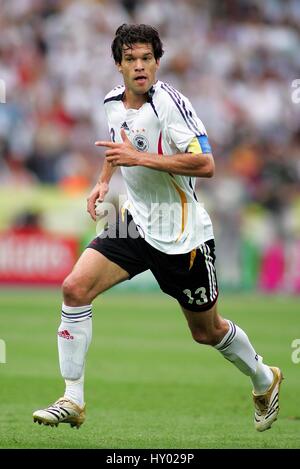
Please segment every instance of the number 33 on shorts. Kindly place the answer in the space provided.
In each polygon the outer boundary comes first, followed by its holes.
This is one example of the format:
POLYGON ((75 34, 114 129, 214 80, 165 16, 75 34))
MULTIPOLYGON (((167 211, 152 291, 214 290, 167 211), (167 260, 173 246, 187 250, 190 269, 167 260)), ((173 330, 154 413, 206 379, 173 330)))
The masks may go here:
POLYGON ((183 293, 187 295, 189 299, 188 303, 190 304, 194 304, 201 305, 208 302, 208 299, 206 293, 206 288, 204 287, 200 287, 196 289, 193 297, 191 290, 187 289, 183 290, 183 293))
POLYGON ((181 285, 181 305, 188 310, 197 311, 204 311, 212 308, 216 301, 218 296, 218 289, 215 265, 215 248, 213 240, 209 240, 198 248, 193 266, 189 271, 189 275, 185 277, 181 285))

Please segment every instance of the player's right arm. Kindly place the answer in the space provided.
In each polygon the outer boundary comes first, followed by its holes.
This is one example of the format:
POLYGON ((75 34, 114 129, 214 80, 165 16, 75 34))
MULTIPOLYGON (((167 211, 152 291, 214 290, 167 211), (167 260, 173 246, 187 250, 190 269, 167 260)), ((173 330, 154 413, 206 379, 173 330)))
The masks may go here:
MULTIPOLYGON (((109 190, 109 183, 113 174, 117 168, 108 161, 104 160, 103 166, 97 182, 93 189, 91 191, 87 199, 87 210, 93 220, 96 221, 96 208, 95 204, 97 200, 101 203, 104 199, 109 190)), ((106 101, 110 102, 112 96, 120 94, 120 87, 115 87, 111 92, 107 94, 104 100, 104 110, 106 117, 109 129, 111 129, 110 121, 108 111, 106 107, 106 101)), ((111 135, 112 141, 114 141, 114 136, 110 131, 111 135)))
POLYGON ((111 165, 112 164, 105 160, 104 161, 103 167, 96 184, 90 193, 87 199, 87 210, 93 220, 96 221, 96 216, 95 205, 97 199, 99 202, 103 202, 104 199, 109 190, 109 183, 112 176, 116 168, 111 165))

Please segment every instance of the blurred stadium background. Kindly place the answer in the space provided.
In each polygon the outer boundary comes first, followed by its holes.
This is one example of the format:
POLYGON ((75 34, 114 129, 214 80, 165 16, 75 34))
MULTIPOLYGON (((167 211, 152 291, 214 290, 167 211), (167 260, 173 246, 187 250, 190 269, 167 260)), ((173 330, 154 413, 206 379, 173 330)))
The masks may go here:
MULTIPOLYGON (((53 399, 53 390, 60 386, 53 341, 60 301, 60 293, 31 290, 21 293, 20 286, 59 285, 72 266, 80 251, 95 234, 95 226, 86 213, 85 200, 99 173, 103 161, 101 151, 94 147, 94 140, 109 137, 102 104, 106 92, 121 82, 110 54, 110 44, 116 28, 124 22, 144 22, 156 26, 163 40, 165 51, 158 77, 169 82, 189 97, 207 129, 217 166, 216 176, 211 180, 198 180, 197 190, 212 217, 217 243, 218 271, 222 292, 251 293, 236 306, 234 296, 225 301, 226 315, 252 304, 257 314, 254 325, 251 307, 242 319, 250 331, 258 335, 258 345, 280 364, 280 355, 272 340, 285 341, 283 362, 292 369, 289 344, 294 337, 300 285, 300 99, 295 99, 295 80, 300 79, 300 2, 296 0, 101 0, 0 0, 0 141, 0 236, 1 336, 15 347, 10 349, 13 366, 1 368, 7 375, 7 393, 1 399, 8 430, 3 446, 31 446, 28 442, 14 437, 10 426, 13 409, 11 403, 12 389, 18 393, 18 379, 21 375, 24 388, 17 394, 20 403, 24 392, 29 407, 48 403, 46 399, 53 399), (282 336, 280 311, 292 311, 290 329, 282 336), (275 310, 278 316, 271 332, 262 334, 275 310), (270 295, 256 301, 261 293, 278 295, 278 303, 270 303, 270 295), (36 343, 30 333, 38 335, 42 325, 47 332, 36 343), (49 390, 39 390, 40 379, 47 380, 49 390), (29 361, 24 362, 24 347, 29 352, 29 361), (44 352, 37 345, 42 342, 48 349, 44 352), (23 330, 30 334, 26 339, 23 330)), ((105 308, 119 308, 118 290, 140 290, 142 295, 156 288, 151 276, 146 274, 131 282, 126 282, 111 293, 112 303, 104 299, 105 308)), ((100 353, 117 359, 104 369, 113 383, 122 372, 122 353, 115 355, 109 347, 100 353)), ((120 174, 114 174, 108 201, 115 202, 125 192, 120 174)), ((49 445, 48 439, 40 440, 25 426, 23 430, 36 447, 49 445)), ((179 439, 165 440, 167 445, 192 447, 198 443, 192 439, 183 441, 179 439)), ((170 376, 170 384, 175 378, 175 369, 165 363, 160 376, 170 376)), ((297 445, 291 434, 281 435, 282 445, 297 445)), ((102 445, 127 444, 120 432, 119 439, 106 440, 102 445)), ((159 305, 154 294, 154 304, 163 311, 169 309, 164 298, 159 305)), ((226 443, 228 448, 238 444, 241 434, 237 425, 237 438, 226 443)), ((218 447, 220 440, 206 440, 201 445, 218 447)), ((258 444, 252 439, 240 441, 241 447, 258 444)), ((162 440, 149 438, 148 444, 159 447, 162 440)), ((129 296, 125 302, 130 319, 132 300, 129 296)), ((280 442, 269 439, 265 447, 279 446, 280 442)), ((210 362, 218 374, 225 366, 210 362)), ((131 445, 147 445, 136 436, 131 445)), ((186 380, 191 380, 195 364, 190 366, 186 380)), ((188 418, 180 429, 188 434, 188 418)), ((24 418, 30 418, 30 412, 22 407, 24 418)), ((158 364, 166 354, 163 346, 158 364)), ((161 323, 161 331, 168 330, 167 324, 161 323)), ((237 416, 228 403, 226 410, 237 416)), ((121 409, 112 419, 123 416, 121 409)), ((213 420, 209 431, 216 432, 213 420)), ((153 415, 153 434, 157 415, 153 415)), ((132 317, 132 327, 139 315, 132 317)), ((293 415, 295 407, 285 413, 293 415)), ((182 404, 187 402, 182 391, 182 404)), ((144 330, 152 330, 147 322, 144 330)), ((105 417, 109 428, 109 414, 105 417)), ((290 388, 291 403, 294 395, 290 388)))
MULTIPOLYGON (((213 218, 218 245, 219 279, 224 288, 300 293, 300 103, 292 102, 292 81, 298 78, 300 63, 299 47, 300 3, 296 0, 232 0, 216 1, 194 0, 141 0, 79 1, 57 0, 1 0, 0 21, 0 78, 6 85, 6 104, 0 104, 0 231, 0 277, 3 281, 22 280, 20 270, 25 281, 40 275, 56 268, 58 278, 68 269, 73 249, 57 242, 52 249, 62 250, 67 268, 49 255, 49 244, 35 243, 28 251, 18 244, 18 255, 11 256, 13 240, 3 233, 10 228, 38 227, 54 235, 65 235, 85 244, 95 233, 95 227, 85 212, 85 199, 102 166, 101 150, 94 148, 94 140, 108 136, 102 103, 106 92, 121 81, 110 54, 110 44, 117 26, 124 22, 146 22, 157 27, 163 38, 166 52, 162 61, 159 79, 170 82, 190 98, 207 128, 217 164, 217 176, 212 180, 198 182, 198 190, 213 218)), ((124 189, 120 174, 114 177, 109 200, 114 200, 124 189)))

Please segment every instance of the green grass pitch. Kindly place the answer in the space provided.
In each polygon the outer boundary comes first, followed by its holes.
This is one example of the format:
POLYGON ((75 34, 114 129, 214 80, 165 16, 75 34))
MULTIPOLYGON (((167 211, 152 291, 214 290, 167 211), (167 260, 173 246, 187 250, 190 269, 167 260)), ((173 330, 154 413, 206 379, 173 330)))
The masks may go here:
POLYGON ((250 381, 213 349, 199 345, 192 341, 183 316, 174 300, 161 294, 131 294, 112 290, 94 302, 94 333, 86 370, 87 421, 79 430, 71 429, 69 425, 61 425, 56 429, 32 423, 32 411, 51 403, 63 394, 63 386, 58 367, 56 337, 61 300, 59 291, 24 291, 7 289, 0 292, 0 338, 6 342, 7 364, 0 364, 0 448, 7 448, 182 448, 300 448, 300 418, 299 391, 300 364, 293 364, 291 342, 300 336, 300 318, 299 299, 250 295, 223 295, 218 306, 222 315, 233 320, 246 330, 258 352, 264 356, 266 363, 282 367, 285 378, 282 387, 279 418, 270 431, 259 433, 254 430, 250 381))

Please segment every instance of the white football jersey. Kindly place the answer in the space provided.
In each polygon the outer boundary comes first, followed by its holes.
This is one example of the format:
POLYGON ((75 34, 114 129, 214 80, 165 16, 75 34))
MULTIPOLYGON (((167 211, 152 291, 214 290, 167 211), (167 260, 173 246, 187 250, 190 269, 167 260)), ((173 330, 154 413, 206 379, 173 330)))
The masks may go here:
MULTIPOLYGON (((121 167, 122 174, 126 185, 128 198, 124 206, 131 214, 134 221, 147 242, 155 248, 167 254, 181 254, 189 252, 204 242, 213 238, 213 230, 210 218, 203 206, 197 199, 195 192, 195 177, 183 176, 160 171, 139 166, 133 167, 121 167)), ((195 153, 211 153, 205 129, 201 121, 197 116, 189 100, 167 83, 157 81, 148 92, 149 97, 147 102, 138 109, 126 109, 123 103, 124 86, 118 86, 106 95, 104 102, 105 109, 112 141, 118 142, 122 141, 120 130, 124 128, 128 137, 137 150, 144 152, 163 154, 172 158, 174 154, 190 152, 195 153)))

